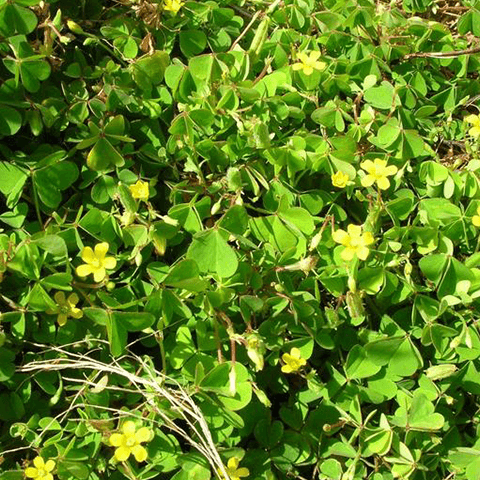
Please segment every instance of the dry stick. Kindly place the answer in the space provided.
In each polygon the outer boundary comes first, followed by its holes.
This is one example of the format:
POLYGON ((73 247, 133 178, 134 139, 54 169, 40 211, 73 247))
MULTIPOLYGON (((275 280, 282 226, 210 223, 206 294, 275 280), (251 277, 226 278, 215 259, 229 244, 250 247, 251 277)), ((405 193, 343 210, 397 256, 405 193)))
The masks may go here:
POLYGON ((404 59, 417 58, 449 58, 478 53, 480 53, 480 46, 475 48, 455 51, 441 52, 423 52, 408 54, 404 56, 404 59))
MULTIPOLYGON (((115 366, 102 363, 92 359, 85 355, 80 355, 69 352, 57 347, 52 347, 48 349, 75 359, 64 358, 42 361, 33 361, 17 369, 20 372, 30 372, 50 370, 79 369, 86 369, 120 375, 128 379, 138 390, 166 423, 167 427, 179 434, 206 457, 218 476, 218 469, 227 480, 230 478, 225 468, 211 436, 210 431, 201 411, 180 384, 173 379, 168 379, 176 385, 177 390, 170 391, 161 387, 154 377, 149 380, 130 373, 124 369, 114 360, 115 366), (174 421, 159 409, 152 398, 154 392, 167 399, 172 406, 172 410, 176 411, 182 417, 199 439, 200 444, 174 423, 174 421), (199 424, 200 432, 191 419, 199 424), (147 391, 138 386, 147 387, 147 391)), ((148 372, 149 368, 139 356, 131 355, 148 372)), ((154 369, 156 376, 165 380, 166 376, 154 369)), ((59 415, 65 417, 68 412, 78 405, 71 405, 67 411, 59 415)), ((75 400, 80 395, 81 391, 76 393, 75 400)), ((119 410, 111 409, 117 412, 119 410)), ((44 346, 35 344, 37 346, 44 346)))
POLYGON ((233 43, 230 49, 231 52, 239 42, 252 26, 256 20, 263 12, 261 11, 257 11, 253 16, 251 20, 245 28, 233 43))

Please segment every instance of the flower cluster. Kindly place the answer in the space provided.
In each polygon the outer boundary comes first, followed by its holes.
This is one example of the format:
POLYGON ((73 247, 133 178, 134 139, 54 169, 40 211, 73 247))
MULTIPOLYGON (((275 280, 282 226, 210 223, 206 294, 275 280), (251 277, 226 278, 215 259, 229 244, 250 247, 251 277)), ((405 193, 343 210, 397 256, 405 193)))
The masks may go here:
POLYGON ((59 291, 55 293, 54 298, 57 304, 56 308, 47 310, 46 313, 49 314, 58 314, 57 321, 60 326, 64 326, 66 324, 68 317, 78 319, 83 317, 83 313, 81 309, 77 308, 76 305, 79 301, 78 295, 74 293, 70 294, 67 299, 64 292, 59 291))
POLYGON ((347 185, 349 181, 349 176, 342 172, 343 171, 339 171, 337 172, 331 176, 332 185, 338 188, 345 188, 347 185))
POLYGON ((386 177, 396 174, 398 170, 396 166, 387 166, 387 161, 377 158, 372 162, 370 159, 365 161, 360 164, 361 168, 368 173, 364 176, 361 181, 362 186, 367 187, 372 186, 375 182, 380 190, 387 190, 390 186, 390 180, 386 177))
POLYGON ((85 264, 79 266, 75 269, 78 276, 85 277, 93 273, 94 280, 96 283, 103 281, 106 275, 106 269, 111 269, 115 268, 117 262, 114 257, 106 257, 109 248, 109 244, 105 242, 96 245, 94 250, 90 247, 85 247, 81 253, 81 257, 85 264))
POLYGON ((477 214, 472 217, 472 222, 474 226, 480 227, 480 204, 477 208, 477 214))
POLYGON ((50 459, 46 461, 40 456, 38 456, 33 459, 33 463, 34 467, 27 467, 24 472, 26 477, 36 480, 53 480, 53 474, 51 473, 55 467, 55 462, 50 459))
POLYGON ((281 371, 285 373, 294 373, 300 370, 304 366, 306 365, 306 360, 301 357, 301 353, 299 349, 295 347, 291 349, 290 353, 286 353, 282 355, 282 359, 285 364, 281 367, 281 371))
POLYGON ((184 4, 184 2, 180 0, 165 0, 163 7, 164 12, 165 11, 169 11, 175 14, 179 13, 178 12, 184 4))
POLYGON ((149 197, 149 184, 150 183, 139 180, 133 185, 129 185, 129 189, 134 199, 143 201, 147 201, 149 197))
POLYGON ((114 455, 116 460, 120 462, 126 461, 132 454, 138 462, 142 462, 146 460, 147 456, 147 450, 140 444, 142 443, 150 441, 153 435, 152 430, 146 427, 142 427, 137 430, 134 421, 126 421, 121 428, 122 433, 113 433, 109 438, 110 445, 116 447, 114 455))
POLYGON ((296 71, 301 70, 304 74, 308 76, 312 74, 314 70, 321 71, 325 69, 326 63, 318 60, 321 54, 317 51, 311 51, 308 56, 306 52, 301 52, 297 54, 298 62, 292 65, 292 69, 296 71))
POLYGON ((342 259, 346 261, 351 261, 356 256, 361 260, 366 260, 369 254, 369 250, 368 245, 374 243, 374 238, 370 231, 362 233, 362 226, 350 224, 347 228, 347 232, 341 229, 337 230, 333 233, 332 237, 335 242, 339 243, 345 247, 341 254, 342 259))
POLYGON ((472 125, 474 125, 469 129, 468 134, 471 136, 476 139, 480 136, 480 115, 476 115, 472 114, 467 116, 464 120, 472 125))
MULTIPOLYGON (((239 468, 239 462, 240 460, 236 457, 231 457, 228 461, 226 469, 227 473, 231 480, 240 480, 241 477, 247 477, 250 473, 248 469, 243 467, 239 468)), ((216 469, 219 475, 223 479, 225 478, 223 474, 220 469, 216 469)))

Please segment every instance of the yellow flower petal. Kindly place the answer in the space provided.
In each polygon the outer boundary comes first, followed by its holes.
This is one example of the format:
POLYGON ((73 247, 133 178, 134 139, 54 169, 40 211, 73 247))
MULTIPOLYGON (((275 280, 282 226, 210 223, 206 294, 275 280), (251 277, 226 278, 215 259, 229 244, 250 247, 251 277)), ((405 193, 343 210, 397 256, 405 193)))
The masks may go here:
POLYGON ((86 263, 93 263, 96 261, 96 257, 91 247, 87 246, 82 250, 81 255, 82 260, 86 263))
POLYGON ((310 65, 304 65, 303 69, 303 73, 308 76, 312 74, 314 70, 310 65))
POLYGON ((375 168, 375 167, 374 163, 370 160, 364 160, 360 165, 360 167, 368 173, 371 173, 375 168))
POLYGON ((295 347, 291 349, 290 354, 293 358, 298 359, 302 358, 301 357, 301 353, 299 349, 295 347))
POLYGON ((472 218, 472 222, 474 226, 480 227, 480 216, 478 215, 474 215, 472 218))
POLYGON ((228 460, 227 464, 228 468, 234 470, 236 470, 239 464, 239 459, 236 457, 232 457, 228 460))
POLYGON ((236 469, 236 476, 239 477, 247 477, 250 473, 248 469, 244 467, 243 467, 236 469))
POLYGON ((132 421, 126 421, 122 426, 122 428, 121 429, 124 434, 128 436, 133 436, 135 433, 136 427, 134 422, 132 421))
POLYGON ((106 269, 113 269, 116 267, 117 261, 114 257, 107 257, 103 260, 103 264, 106 269))
POLYGON ((75 308, 72 308, 70 314, 73 318, 78 319, 82 318, 83 316, 83 312, 81 309, 77 308, 73 307, 75 308))
POLYGON ((110 435, 109 440, 110 445, 117 447, 121 446, 123 442, 124 436, 123 434, 118 433, 114 433, 110 435))
POLYGON ((106 276, 106 272, 104 267, 100 267, 93 269, 93 271, 94 281, 97 283, 101 282, 105 277, 106 276))
POLYGON ((84 264, 77 267, 76 270, 77 275, 81 277, 85 277, 92 273, 93 271, 93 269, 91 265, 87 264, 84 264))
POLYGON ((375 181, 375 177, 372 175, 368 174, 361 179, 361 183, 363 187, 368 187, 372 186, 375 181))
POLYGON ((381 190, 386 190, 390 187, 390 183, 389 179, 385 176, 378 178, 377 181, 378 188, 381 190))
POLYGON ((109 244, 105 242, 104 242, 97 244, 95 247, 95 255, 98 260, 103 260, 107 253, 109 248, 109 244))
POLYGON ((478 123, 479 121, 479 117, 477 115, 471 114, 471 115, 466 116, 464 120, 469 123, 474 124, 478 123))
POLYGON ((319 51, 311 51, 309 57, 309 61, 312 62, 317 61, 321 54, 319 51))
POLYGON ((38 477, 38 472, 37 468, 31 467, 27 467, 24 472, 27 478, 34 478, 38 477))
POLYGON ((73 307, 74 306, 79 302, 79 298, 77 294, 75 293, 71 293, 73 294, 70 294, 67 300, 69 304, 73 307))
POLYGON ((152 435, 152 430, 146 427, 142 427, 137 431, 135 433, 135 437, 136 441, 140 443, 143 442, 147 442, 151 439, 152 435))
POLYGON ((131 450, 137 462, 142 462, 146 460, 148 455, 146 450, 143 446, 139 445, 135 445, 131 450))
POLYGON ((346 261, 351 261, 355 255, 355 249, 349 248, 350 247, 345 247, 345 248, 341 253, 341 258, 346 261))
POLYGON ((369 249, 365 246, 360 246, 362 247, 358 247, 356 252, 357 256, 360 260, 366 260, 369 254, 369 249))
POLYGON ((54 461, 50 459, 45 462, 45 467, 44 467, 47 472, 52 472, 55 467, 55 461, 54 461))
POLYGON ((60 291, 57 291, 54 296, 55 302, 61 306, 65 304, 66 302, 66 300, 64 292, 60 291))
POLYGON ((291 365, 286 364, 281 367, 281 371, 284 373, 292 373, 293 371, 291 367, 289 366, 291 365))
POLYGON ((121 447, 116 448, 115 453, 114 455, 117 460, 121 462, 126 461, 129 457, 131 453, 131 448, 121 446, 121 447))
POLYGON ((385 175, 390 176, 394 175, 398 172, 398 168, 396 166, 392 165, 386 167, 385 171, 385 175))
POLYGON ((51 473, 49 473, 43 476, 44 477, 37 479, 40 480, 53 480, 54 477, 53 476, 51 473))
POLYGON ((37 469, 43 469, 45 465, 44 459, 40 456, 38 456, 33 459, 33 463, 37 469))
POLYGON ((297 58, 304 64, 308 62, 309 60, 309 58, 307 54, 303 52, 301 52, 297 54, 297 58))
POLYGON ((345 245, 349 242, 349 236, 347 232, 341 229, 340 229, 333 232, 332 237, 335 242, 338 243, 345 245))
POLYGON ((375 240, 372 233, 370 232, 365 232, 362 238, 364 245, 369 245, 373 243, 374 243, 375 240))
POLYGON ((301 63, 296 63, 292 65, 292 69, 295 71, 297 71, 303 69, 303 64, 301 63))
POLYGON ((64 326, 67 322, 67 315, 62 313, 63 314, 59 314, 57 318, 57 322, 59 325, 60 326, 64 326))
POLYGON ((350 224, 349 224, 347 228, 348 234, 352 237, 360 237, 362 232, 362 227, 358 225, 350 224))

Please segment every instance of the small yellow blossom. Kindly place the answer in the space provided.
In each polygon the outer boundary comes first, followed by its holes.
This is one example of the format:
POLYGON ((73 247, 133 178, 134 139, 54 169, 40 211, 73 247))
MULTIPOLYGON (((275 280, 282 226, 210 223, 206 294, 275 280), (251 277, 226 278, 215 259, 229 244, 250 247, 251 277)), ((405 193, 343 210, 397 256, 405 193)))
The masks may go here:
POLYGON ((297 56, 299 62, 292 65, 292 69, 296 71, 301 69, 306 76, 311 75, 315 69, 316 70, 321 71, 325 69, 326 63, 318 60, 321 54, 317 51, 311 51, 309 55, 303 52, 298 53, 297 56))
POLYGON ((134 199, 146 201, 149 197, 149 186, 148 182, 144 182, 140 180, 139 180, 133 185, 129 185, 129 189, 134 199))
MULTIPOLYGON (((231 480, 240 480, 240 477, 247 477, 250 473, 248 469, 243 467, 238 468, 240 460, 236 457, 233 457, 228 460, 226 470, 231 480)), ((222 479, 225 478, 220 469, 216 469, 222 479)))
POLYGON ((477 208, 477 214, 472 217, 472 222, 474 226, 479 227, 480 227, 480 204, 477 208))
POLYGON ((81 253, 81 257, 85 264, 79 266, 75 269, 78 276, 85 277, 90 274, 93 274, 95 282, 100 282, 106 277, 106 269, 111 269, 115 268, 117 262, 114 257, 106 257, 109 248, 109 244, 105 242, 96 245, 94 252, 91 247, 85 247, 81 253))
POLYGON ((185 3, 179 0, 165 0, 163 7, 164 12, 165 11, 170 11, 175 14, 179 11, 184 4, 185 3))
POLYGON ((64 326, 66 324, 68 317, 72 317, 76 319, 83 318, 83 311, 75 306, 79 301, 78 295, 74 293, 70 294, 66 299, 64 292, 59 291, 55 293, 54 298, 57 304, 56 308, 47 310, 46 314, 58 314, 57 321, 60 326, 64 326))
POLYGON ((347 226, 348 233, 341 229, 337 230, 333 233, 332 237, 335 242, 339 243, 345 247, 341 254, 342 259, 346 261, 351 261, 355 255, 361 260, 366 260, 369 254, 369 249, 367 246, 374 243, 374 238, 371 232, 362 233, 362 226, 361 226, 351 224, 347 226))
POLYGON ((45 462, 43 458, 37 455, 33 460, 34 467, 30 467, 26 468, 24 472, 26 477, 37 480, 53 480, 53 474, 51 473, 55 467, 55 462, 50 459, 45 462))
POLYGON ((472 128, 470 128, 468 132, 470 136, 474 137, 475 139, 479 137, 480 135, 480 115, 476 115, 472 114, 464 118, 464 120, 468 123, 473 124, 472 128))
POLYGON ((137 430, 134 421, 126 421, 121 428, 122 433, 113 433, 109 438, 110 445, 116 447, 114 457, 115 455, 116 460, 122 462, 127 460, 132 453, 138 462, 144 462, 147 458, 147 450, 140 444, 142 443, 150 441, 153 435, 152 430, 146 427, 142 427, 137 430))
POLYGON ((388 189, 390 185, 390 180, 386 177, 396 174, 398 170, 396 166, 387 166, 387 161, 378 158, 373 161, 369 160, 364 161, 360 164, 361 168, 367 172, 367 175, 364 176, 361 181, 362 186, 367 187, 371 186, 376 182, 380 190, 384 190, 388 189))
POLYGON ((306 360, 301 357, 301 353, 299 349, 295 347, 291 349, 290 353, 286 353, 282 355, 282 359, 285 364, 281 367, 281 371, 285 373, 293 373, 298 371, 302 367, 306 365, 306 360))
POLYGON ((332 185, 338 188, 345 188, 347 185, 349 181, 349 177, 341 171, 337 172, 331 176, 332 185))

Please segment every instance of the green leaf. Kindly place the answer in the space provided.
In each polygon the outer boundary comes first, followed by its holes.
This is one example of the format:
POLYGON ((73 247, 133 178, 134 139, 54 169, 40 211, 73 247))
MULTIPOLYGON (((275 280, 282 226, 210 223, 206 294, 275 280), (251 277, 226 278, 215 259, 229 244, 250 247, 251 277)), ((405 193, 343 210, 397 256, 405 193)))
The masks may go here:
POLYGON ((87 164, 90 169, 97 171, 101 171, 106 170, 114 166, 120 167, 124 165, 125 162, 122 156, 111 144, 105 137, 100 137, 93 148, 89 153, 87 157, 87 164))
POLYGON ((350 351, 347 357, 344 368, 348 379, 359 379, 371 377, 379 371, 381 367, 370 361, 364 348, 359 345, 355 345, 350 351))
POLYGON ((8 3, 0 9, 0 33, 5 37, 10 37, 16 34, 23 34, 27 35, 33 31, 37 25, 37 16, 30 10, 15 4, 20 2, 16 2, 14 3, 8 3))
POLYGON ((184 55, 189 58, 199 54, 204 50, 207 44, 207 38, 204 32, 199 30, 187 30, 185 31, 181 31, 179 35, 180 47, 181 50, 184 55))
POLYGON ((238 265, 238 261, 234 250, 228 244, 225 238, 226 235, 217 229, 210 229, 194 235, 192 243, 187 252, 187 258, 195 260, 201 272, 208 273, 214 273, 224 278, 230 277, 236 272, 238 265))
POLYGON ((395 91, 393 85, 386 81, 382 81, 380 86, 368 88, 364 93, 364 97, 365 101, 373 106, 373 107, 384 110, 390 110, 400 105, 400 100, 398 96, 395 91))
POLYGON ((18 132, 22 125, 22 117, 18 111, 10 107, 4 105, 0 105, 0 135, 5 136, 13 135, 18 132))
POLYGON ((153 53, 142 57, 135 62, 131 67, 133 79, 142 90, 148 91, 152 90, 152 86, 156 86, 162 83, 166 70, 170 62, 170 59, 168 53, 164 51, 156 51, 153 53))
POLYGON ((195 260, 183 260, 175 265, 169 273, 167 277, 164 281, 165 285, 183 289, 190 291, 197 292, 205 290, 208 285, 206 281, 199 278, 199 269, 195 260))
MULTIPOLYGON (((128 331, 141 331, 150 327, 154 324, 155 318, 152 314, 145 312, 118 312, 116 311, 112 313, 113 321, 112 319, 112 325, 114 321, 118 326, 118 328, 124 329, 128 331)), ((107 323, 107 329, 108 327, 108 321, 107 323)))
POLYGON ((0 220, 6 224, 14 228, 20 228, 23 224, 27 215, 28 211, 28 206, 25 202, 21 202, 14 207, 13 211, 6 212, 0 215, 0 220))

